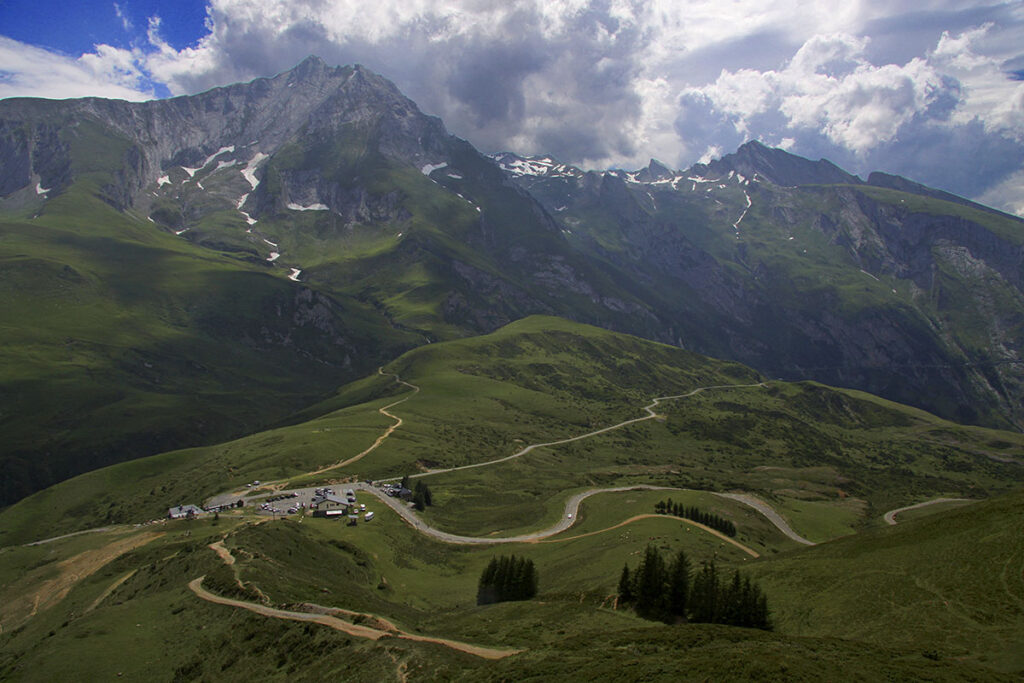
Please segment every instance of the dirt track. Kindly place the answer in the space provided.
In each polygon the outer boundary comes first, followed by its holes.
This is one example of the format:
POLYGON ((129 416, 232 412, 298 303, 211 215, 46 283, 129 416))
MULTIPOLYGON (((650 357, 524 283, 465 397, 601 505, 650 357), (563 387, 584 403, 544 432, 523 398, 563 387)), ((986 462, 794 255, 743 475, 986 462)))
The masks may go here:
POLYGON ((228 598, 211 593, 202 587, 203 576, 189 582, 189 587, 198 597, 213 603, 244 609, 267 617, 320 624, 356 637, 378 640, 386 636, 415 641, 433 643, 483 658, 497 660, 523 651, 515 650, 489 648, 451 640, 408 633, 400 630, 380 630, 352 623, 331 615, 284 610, 228 598))
MULTIPOLYGON (((412 393, 377 410, 380 414, 395 420, 394 424, 389 427, 382 435, 378 437, 372 445, 360 453, 345 460, 307 473, 307 475, 316 475, 351 464, 358 461, 376 449, 399 427, 403 424, 403 419, 387 411, 392 408, 410 399, 419 392, 420 388, 401 379, 397 374, 392 374, 396 382, 412 389, 412 393)), ((384 375, 383 368, 379 368, 377 373, 384 375)))

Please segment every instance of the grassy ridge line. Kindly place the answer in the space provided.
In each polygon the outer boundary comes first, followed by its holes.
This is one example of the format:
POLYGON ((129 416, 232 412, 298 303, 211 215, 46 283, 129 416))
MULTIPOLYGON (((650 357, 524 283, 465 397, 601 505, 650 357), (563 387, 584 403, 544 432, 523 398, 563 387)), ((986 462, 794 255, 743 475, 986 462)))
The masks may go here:
MULTIPOLYGON (((532 444, 511 455, 501 458, 480 463, 444 469, 431 470, 427 472, 411 474, 409 478, 417 478, 493 465, 512 460, 527 454, 535 449, 571 443, 596 436, 634 424, 661 417, 652 410, 661 402, 689 397, 708 390, 719 389, 746 388, 758 386, 765 387, 765 382, 755 384, 741 385, 722 385, 702 387, 685 394, 655 398, 653 402, 643 408, 649 415, 631 419, 613 425, 580 435, 550 442, 532 444)), ((380 480, 387 482, 401 480, 400 476, 380 480)))
MULTIPOLYGON (((1021 436, 960 427, 886 401, 810 383, 792 385, 772 383, 763 390, 696 394, 683 404, 662 406, 665 421, 646 419, 582 440, 568 441, 496 467, 452 471, 437 488, 442 499, 424 514, 430 525, 467 535, 483 535, 503 525, 508 536, 556 523, 563 513, 565 491, 587 487, 650 483, 676 488, 757 491, 813 541, 848 533, 901 502, 931 496, 999 492, 1021 474, 1011 461, 1021 450, 1021 436), (943 442, 946 448, 920 443, 923 436, 943 442), (824 514, 830 524, 816 524, 824 514)), ((694 385, 716 386, 759 379, 751 370, 677 349, 553 318, 527 318, 488 336, 432 345, 408 353, 387 368, 430 394, 410 396, 399 413, 404 424, 369 457, 337 470, 341 478, 377 479, 420 468, 447 469, 498 459, 559 432, 599 432, 598 425, 611 423, 659 390, 693 391, 694 385)), ((348 459, 371 445, 393 420, 378 411, 395 400, 395 381, 378 373, 347 386, 320 408, 347 406, 318 418, 213 447, 169 454, 92 474, 0 513, 0 541, 28 541, 85 526, 151 519, 173 505, 253 480, 277 481, 348 459)))

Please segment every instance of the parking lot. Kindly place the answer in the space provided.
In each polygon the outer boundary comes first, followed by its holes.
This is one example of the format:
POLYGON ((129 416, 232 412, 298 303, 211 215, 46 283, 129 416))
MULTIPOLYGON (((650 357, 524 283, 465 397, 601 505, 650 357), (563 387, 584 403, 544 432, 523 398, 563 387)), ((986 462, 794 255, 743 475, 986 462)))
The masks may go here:
POLYGON ((282 491, 245 497, 245 504, 259 514, 266 515, 281 515, 285 516, 298 514, 304 512, 311 514, 313 502, 319 492, 324 490, 332 492, 333 496, 342 500, 347 500, 346 491, 353 490, 356 496, 356 505, 361 515, 371 510, 366 504, 368 496, 364 496, 361 502, 357 496, 365 485, 347 484, 337 484, 328 486, 291 489, 282 491))

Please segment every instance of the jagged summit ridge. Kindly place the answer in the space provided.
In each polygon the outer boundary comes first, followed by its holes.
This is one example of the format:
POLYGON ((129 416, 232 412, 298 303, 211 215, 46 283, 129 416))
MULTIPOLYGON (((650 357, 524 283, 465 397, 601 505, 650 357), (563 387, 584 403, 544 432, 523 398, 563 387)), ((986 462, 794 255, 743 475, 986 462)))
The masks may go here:
POLYGON ((220 162, 234 162, 241 170, 258 155, 273 155, 282 145, 300 135, 329 135, 348 125, 379 125, 380 152, 415 164, 435 161, 443 146, 437 141, 448 136, 439 120, 425 115, 388 80, 359 65, 333 68, 314 55, 290 70, 276 76, 213 89, 200 94, 139 103, 91 98, 55 102, 28 98, 0 101, 0 154, 5 170, 0 192, 3 199, 19 191, 28 197, 37 185, 47 189, 51 198, 72 182, 72 145, 55 134, 57 130, 82 125, 97 125, 119 134, 134 149, 118 186, 106 187, 106 199, 119 208, 134 206, 147 187, 175 169, 202 169, 201 162, 215 154, 220 162), (416 142, 422 140, 426 149, 416 149, 416 142))

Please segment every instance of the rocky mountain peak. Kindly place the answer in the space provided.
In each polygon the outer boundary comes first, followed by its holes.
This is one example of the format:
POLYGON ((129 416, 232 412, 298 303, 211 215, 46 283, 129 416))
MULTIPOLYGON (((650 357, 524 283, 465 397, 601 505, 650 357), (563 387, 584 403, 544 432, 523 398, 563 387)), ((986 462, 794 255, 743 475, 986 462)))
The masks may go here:
POLYGON ((635 177, 637 181, 647 183, 670 179, 675 176, 675 172, 670 169, 659 161, 652 158, 647 166, 636 173, 635 177))
POLYGON ((721 176, 733 171, 749 178, 758 178, 782 186, 794 186, 810 184, 835 184, 840 183, 859 184, 863 183, 857 176, 851 175, 829 161, 824 159, 813 161, 791 154, 781 149, 768 147, 757 141, 750 141, 741 146, 735 153, 727 155, 706 165, 698 164, 691 169, 699 175, 721 176))

